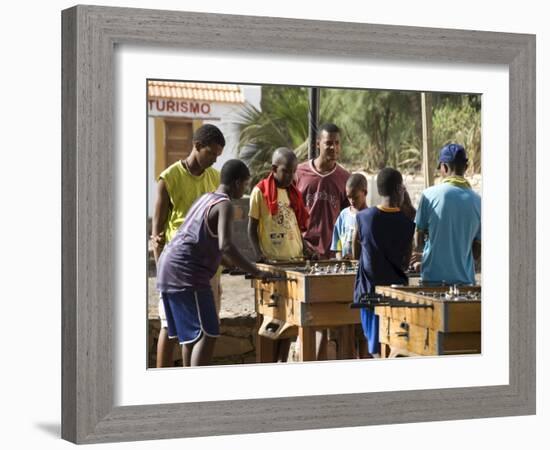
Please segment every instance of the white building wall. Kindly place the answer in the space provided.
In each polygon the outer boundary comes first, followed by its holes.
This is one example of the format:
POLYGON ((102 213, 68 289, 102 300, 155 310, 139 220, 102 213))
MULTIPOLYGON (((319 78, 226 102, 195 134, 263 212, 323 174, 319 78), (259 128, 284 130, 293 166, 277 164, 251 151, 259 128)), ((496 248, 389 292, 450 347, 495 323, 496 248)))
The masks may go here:
POLYGON ((148 217, 152 217, 154 205, 156 188, 155 171, 155 121, 153 117, 148 117, 148 125, 147 148, 147 205, 148 217))

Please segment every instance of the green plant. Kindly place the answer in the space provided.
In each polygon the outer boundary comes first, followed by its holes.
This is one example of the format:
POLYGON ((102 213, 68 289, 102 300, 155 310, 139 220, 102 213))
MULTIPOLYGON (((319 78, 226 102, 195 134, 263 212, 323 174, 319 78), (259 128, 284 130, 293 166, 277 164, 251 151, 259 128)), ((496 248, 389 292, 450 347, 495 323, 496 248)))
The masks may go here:
POLYGON ((438 108, 434 109, 433 122, 433 132, 434 154, 431 158, 435 168, 437 164, 437 151, 447 143, 451 142, 455 142, 464 146, 468 154, 470 161, 469 174, 481 172, 481 116, 480 103, 470 99, 475 96, 462 95, 459 102, 447 100, 443 100, 438 108))
MULTIPOLYGON (((320 123, 335 122, 341 129, 342 148, 341 163, 350 168, 375 172, 386 166, 391 166, 407 172, 419 172, 422 167, 422 125, 420 101, 420 93, 416 92, 346 89, 320 89, 320 123)), ((263 86, 262 91, 261 111, 246 105, 237 120, 241 128, 240 143, 240 155, 250 166, 254 182, 264 177, 270 170, 272 153, 275 148, 283 146, 293 148, 300 160, 306 160, 308 153, 308 89, 296 87, 263 86)), ((478 173, 481 168, 481 101, 479 95, 459 94, 433 94, 433 151, 430 156, 432 167, 436 168, 439 149, 447 142, 453 141, 464 145, 472 162, 469 171, 478 173)))

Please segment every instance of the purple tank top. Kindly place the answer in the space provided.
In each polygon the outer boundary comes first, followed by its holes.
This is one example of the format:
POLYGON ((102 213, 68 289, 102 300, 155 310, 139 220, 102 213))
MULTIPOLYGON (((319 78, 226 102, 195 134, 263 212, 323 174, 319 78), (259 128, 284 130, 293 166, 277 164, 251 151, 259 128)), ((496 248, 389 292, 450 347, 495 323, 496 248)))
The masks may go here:
POLYGON ((168 293, 180 291, 189 288, 201 289, 210 287, 210 280, 215 274, 221 261, 222 254, 219 248, 217 230, 210 230, 208 224, 208 214, 211 207, 223 201, 229 201, 227 194, 215 193, 206 193, 197 199, 188 212, 184 221, 173 238, 164 249, 158 261, 157 276, 157 287, 159 291, 168 293))

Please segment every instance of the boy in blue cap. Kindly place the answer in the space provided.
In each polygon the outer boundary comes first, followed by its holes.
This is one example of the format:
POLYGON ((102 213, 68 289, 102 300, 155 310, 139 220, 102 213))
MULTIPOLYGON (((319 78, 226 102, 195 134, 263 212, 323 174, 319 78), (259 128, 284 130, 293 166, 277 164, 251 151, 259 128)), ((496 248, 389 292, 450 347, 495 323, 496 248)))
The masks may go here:
POLYGON ((481 252, 481 197, 473 191, 468 181, 463 177, 468 165, 468 159, 464 147, 455 143, 445 145, 440 151, 439 168, 443 180, 441 184, 426 189, 422 194, 416 216, 416 242, 417 250, 416 259, 422 257, 421 274, 423 282, 431 283, 466 284, 475 284, 474 259, 479 259, 481 252))

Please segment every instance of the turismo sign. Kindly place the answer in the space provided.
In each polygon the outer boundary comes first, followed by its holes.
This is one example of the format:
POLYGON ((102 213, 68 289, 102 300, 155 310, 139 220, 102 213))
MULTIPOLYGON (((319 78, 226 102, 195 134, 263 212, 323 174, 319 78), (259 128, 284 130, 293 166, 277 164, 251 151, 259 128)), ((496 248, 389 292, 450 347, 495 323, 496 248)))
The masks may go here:
POLYGON ((195 118, 208 117, 211 115, 212 108, 211 103, 189 100, 150 99, 148 102, 148 107, 149 115, 158 116, 167 115, 172 116, 191 117, 195 118))

